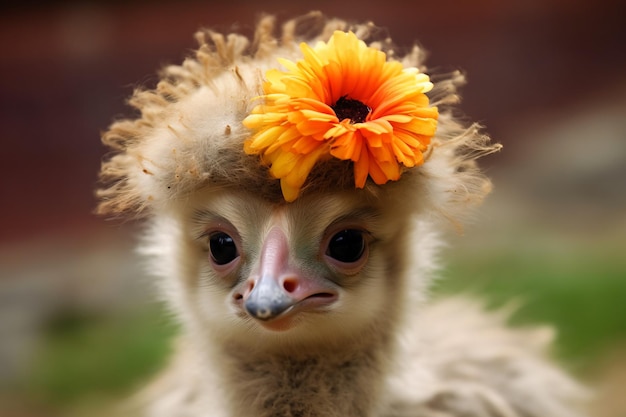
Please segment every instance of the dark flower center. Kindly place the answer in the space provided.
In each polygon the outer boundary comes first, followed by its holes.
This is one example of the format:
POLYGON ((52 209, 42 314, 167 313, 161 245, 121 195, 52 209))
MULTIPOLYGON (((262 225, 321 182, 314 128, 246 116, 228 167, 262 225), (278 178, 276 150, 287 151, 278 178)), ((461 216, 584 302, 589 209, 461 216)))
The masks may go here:
POLYGON ((349 119, 351 124, 365 122, 367 115, 371 112, 371 108, 359 101, 342 96, 337 101, 331 108, 333 109, 340 122, 345 119, 349 119))

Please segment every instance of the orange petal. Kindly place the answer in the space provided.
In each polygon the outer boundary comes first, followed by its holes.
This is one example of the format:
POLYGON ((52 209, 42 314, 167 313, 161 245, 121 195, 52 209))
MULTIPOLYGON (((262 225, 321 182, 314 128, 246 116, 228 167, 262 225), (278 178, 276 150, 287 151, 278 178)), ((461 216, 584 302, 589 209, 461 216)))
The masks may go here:
POLYGON ((376 119, 363 123, 357 124, 358 128, 362 131, 363 135, 369 138, 370 137, 388 134, 393 131, 393 127, 389 121, 382 119, 376 119))
POLYGON ((355 161, 360 157, 362 137, 354 131, 350 131, 334 140, 332 144, 330 153, 337 158, 343 160, 350 160, 355 161))
POLYGON ((369 154, 365 146, 362 146, 360 156, 356 162, 355 160, 354 168, 355 186, 358 188, 363 188, 367 179, 369 172, 369 164, 370 166, 369 158, 369 154))
POLYGON ((383 146, 377 147, 369 147, 369 140, 367 143, 371 156, 380 162, 385 161, 393 161, 395 160, 392 149, 390 144, 383 144, 383 146))
POLYGON ((369 161, 368 171, 370 176, 376 184, 384 184, 389 180, 374 158, 370 158, 369 161))
POLYGON ((371 159, 369 168, 370 170, 370 175, 376 184, 383 184, 390 180, 395 180, 399 179, 400 175, 400 171, 399 166, 396 162, 382 162, 375 159, 371 159))
POLYGON ((296 124, 298 131, 304 136, 310 136, 314 137, 319 140, 323 140, 326 133, 333 125, 333 123, 328 121, 316 121, 304 119, 304 120, 296 124))
POLYGON ((427 136, 432 136, 435 134, 437 126, 437 120, 429 118, 422 118, 414 117, 410 122, 402 125, 398 126, 407 131, 411 132, 415 134, 419 134, 427 136))
POLYGON ((310 137, 301 137, 291 145, 291 149, 296 152, 300 154, 307 154, 313 151, 317 148, 323 143, 310 137))
POLYGON ((343 94, 344 96, 344 81, 345 77, 343 73, 340 64, 335 61, 330 61, 325 68, 326 74, 326 88, 328 95, 326 98, 325 103, 336 103, 343 94))
POLYGON ((353 128, 351 129, 349 124, 341 123, 335 123, 334 126, 327 130, 325 134, 324 135, 324 139, 330 139, 342 136, 348 132, 356 130, 353 128))
POLYGON ((304 98, 297 98, 291 100, 291 105, 294 110, 303 110, 305 109, 314 111, 331 116, 336 118, 335 114, 331 107, 324 102, 320 101, 316 99, 304 98))
POLYGON ((397 161, 403 164, 408 167, 413 167, 415 164, 415 152, 410 149, 405 143, 395 137, 392 143, 392 149, 397 161))

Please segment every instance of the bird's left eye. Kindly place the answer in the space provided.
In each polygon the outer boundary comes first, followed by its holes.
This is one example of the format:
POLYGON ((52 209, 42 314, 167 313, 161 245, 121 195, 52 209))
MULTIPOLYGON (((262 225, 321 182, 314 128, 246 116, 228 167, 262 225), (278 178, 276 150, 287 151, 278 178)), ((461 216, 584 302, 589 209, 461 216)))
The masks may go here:
POLYGON ((233 238, 224 232, 214 232, 209 237, 209 247, 212 261, 219 265, 225 265, 231 262, 239 256, 236 244, 233 238))
POLYGON ((365 251, 366 245, 365 240, 363 235, 363 231, 355 229, 345 229, 333 235, 328 244, 326 254, 336 260, 345 263, 354 263, 361 259, 365 251))

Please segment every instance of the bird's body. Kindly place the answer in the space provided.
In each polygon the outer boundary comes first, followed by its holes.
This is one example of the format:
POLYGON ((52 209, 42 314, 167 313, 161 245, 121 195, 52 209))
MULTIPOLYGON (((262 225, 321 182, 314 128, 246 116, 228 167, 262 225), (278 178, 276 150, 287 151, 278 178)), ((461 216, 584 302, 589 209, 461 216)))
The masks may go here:
MULTIPOLYGON (((546 333, 507 331, 501 320, 480 312, 471 302, 451 301, 429 304, 425 298, 440 241, 437 231, 443 220, 457 223, 470 205, 483 199, 490 186, 473 161, 480 155, 498 149, 473 126, 462 127, 445 108, 456 101, 456 86, 463 78, 456 73, 434 84, 431 97, 443 111, 414 107, 426 97, 412 92, 413 101, 405 105, 382 100, 378 109, 343 93, 326 107, 311 103, 310 96, 283 107, 280 94, 265 94, 266 104, 252 109, 251 102, 269 87, 262 74, 276 66, 276 57, 297 61, 302 53, 294 46, 299 32, 310 45, 347 26, 314 14, 285 23, 281 39, 272 37, 273 19, 262 19, 251 44, 243 36, 201 32, 197 56, 167 69, 158 89, 138 92, 131 103, 143 112, 140 119, 115 123, 103 140, 121 151, 103 166, 103 178, 113 181, 101 192, 103 212, 137 211, 150 217, 143 250, 163 296, 181 323, 182 333, 176 354, 165 372, 141 397, 146 416, 155 417, 575 417, 579 387, 545 359, 546 333), (312 133, 294 146, 301 150, 287 157, 272 153, 287 147, 270 145, 261 164, 255 146, 268 143, 273 131, 286 141, 292 132, 309 131, 327 119, 319 112, 306 122, 299 120, 308 104, 335 117, 333 129, 358 130, 370 154, 354 153, 351 161, 322 153, 344 154, 338 137, 330 141, 312 133), (393 125, 404 142, 392 149, 403 165, 399 172, 380 148, 370 116, 391 106, 411 112, 387 117, 378 129, 393 125), (354 155, 369 158, 369 180, 360 185, 360 162, 354 155), (255 134, 248 127, 282 119, 281 123, 255 134), (431 145, 425 132, 438 123, 431 145), (308 167, 307 154, 319 158, 308 167), (405 127, 413 122, 420 135, 405 127), (281 119, 281 109, 293 112, 281 119), (294 180, 292 172, 305 172, 294 180)), ((430 88, 418 70, 397 72, 401 83, 413 76, 426 91, 430 88)), ((422 65, 418 48, 396 62, 416 68, 422 65)), ((371 24, 352 28, 364 40, 377 32, 371 24)), ((389 41, 369 44, 393 56, 389 41)), ((335 33, 336 44, 350 41, 352 34, 335 33)), ((290 68, 310 76, 304 61, 290 68)), ((372 48, 359 44, 368 56, 378 57, 372 48)), ((267 72, 268 80, 276 79, 277 73, 267 72)))

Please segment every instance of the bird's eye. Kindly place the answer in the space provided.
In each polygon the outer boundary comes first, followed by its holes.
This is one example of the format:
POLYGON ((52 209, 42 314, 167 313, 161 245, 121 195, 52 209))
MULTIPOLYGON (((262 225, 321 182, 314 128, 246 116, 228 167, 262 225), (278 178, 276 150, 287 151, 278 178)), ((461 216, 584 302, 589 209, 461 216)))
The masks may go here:
POLYGON ((366 245, 365 240, 363 235, 363 231, 354 229, 346 229, 337 233, 330 239, 326 253, 327 255, 336 260, 345 263, 353 263, 361 259, 365 251, 366 245))
POLYGON ((209 237, 209 244, 211 259, 218 265, 224 265, 229 263, 238 257, 239 255, 236 245, 233 238, 224 232, 214 232, 209 237))

